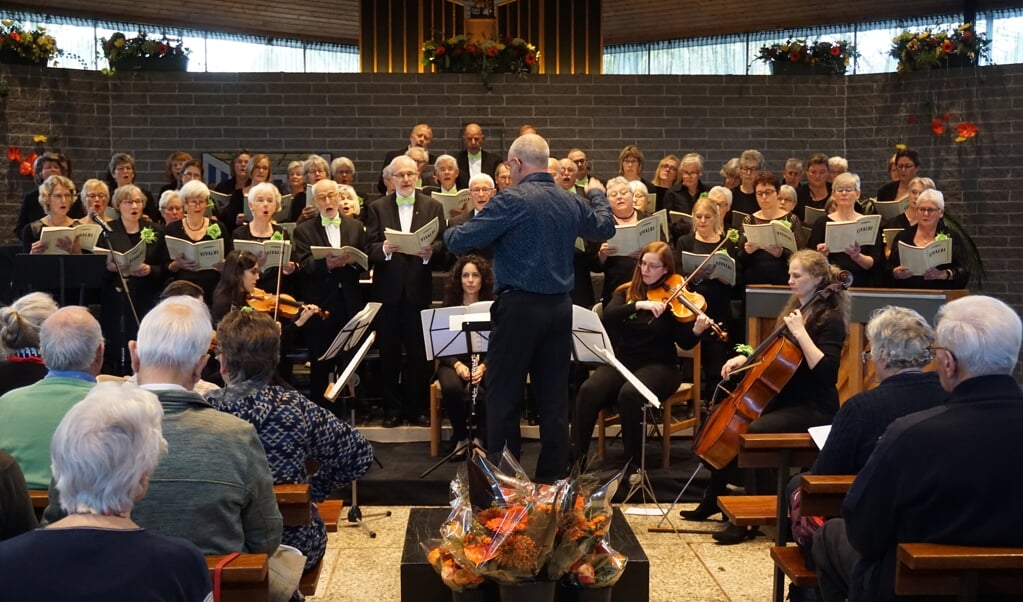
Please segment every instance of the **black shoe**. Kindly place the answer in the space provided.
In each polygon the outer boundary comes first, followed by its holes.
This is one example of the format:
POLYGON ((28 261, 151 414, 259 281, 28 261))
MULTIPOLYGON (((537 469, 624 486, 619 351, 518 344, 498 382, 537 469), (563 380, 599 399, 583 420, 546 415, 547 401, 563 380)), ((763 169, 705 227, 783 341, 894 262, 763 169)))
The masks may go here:
POLYGON ((720 513, 720 509, 715 506, 701 502, 694 510, 684 510, 680 511, 680 515, 683 519, 691 521, 707 521, 710 517, 720 513))
POLYGON ((425 415, 419 415, 409 419, 409 424, 413 426, 424 427, 430 427, 431 423, 429 417, 425 415))
POLYGON ((754 539, 760 532, 756 529, 752 527, 742 527, 729 524, 725 529, 712 535, 713 539, 717 541, 720 545, 732 545, 741 543, 747 539, 754 539))
POLYGON ((448 460, 450 462, 460 462, 465 460, 466 458, 467 451, 469 447, 468 441, 461 441, 456 443, 457 452, 451 455, 448 460))
POLYGON ((386 416, 382 422, 382 426, 386 428, 394 428, 402 425, 403 421, 400 416, 386 416))

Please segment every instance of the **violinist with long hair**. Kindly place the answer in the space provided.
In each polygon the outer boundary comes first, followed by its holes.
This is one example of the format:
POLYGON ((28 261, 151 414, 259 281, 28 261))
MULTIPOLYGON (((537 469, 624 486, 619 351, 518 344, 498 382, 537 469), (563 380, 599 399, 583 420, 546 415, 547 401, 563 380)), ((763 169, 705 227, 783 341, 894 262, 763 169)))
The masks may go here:
MULTIPOLYGON (((660 288, 675 272, 674 252, 667 243, 656 240, 643 248, 630 281, 617 287, 603 310, 602 319, 612 343, 617 358, 660 399, 665 399, 677 390, 681 380, 675 344, 685 349, 694 347, 711 322, 703 315, 690 322, 681 322, 663 301, 649 299, 649 292, 660 288)), ((639 468, 642 442, 642 415, 645 398, 611 365, 600 365, 582 385, 577 396, 572 428, 575 457, 585 459, 599 411, 618 405, 625 453, 633 468, 639 468)))
MULTIPOLYGON (((766 406, 760 417, 749 424, 748 433, 786 433, 805 432, 809 427, 830 424, 838 408, 837 382, 841 353, 846 338, 850 308, 850 300, 845 290, 836 290, 828 295, 818 295, 818 291, 840 282, 840 270, 828 264, 826 258, 814 250, 804 249, 793 254, 789 261, 788 282, 792 295, 778 317, 776 326, 787 329, 785 336, 799 348, 802 358, 790 379, 766 406)), ((771 471, 750 471, 740 476, 735 459, 721 470, 711 469, 711 479, 702 501, 695 510, 680 512, 687 520, 705 520, 718 512, 717 497, 726 491, 727 484, 745 478, 747 494, 769 494, 775 485, 771 471)), ((730 525, 726 529, 714 534, 714 539, 725 545, 738 543, 757 534, 755 529, 730 525)), ((722 377, 727 378, 747 363, 747 356, 737 355, 726 362, 722 370, 722 377)))

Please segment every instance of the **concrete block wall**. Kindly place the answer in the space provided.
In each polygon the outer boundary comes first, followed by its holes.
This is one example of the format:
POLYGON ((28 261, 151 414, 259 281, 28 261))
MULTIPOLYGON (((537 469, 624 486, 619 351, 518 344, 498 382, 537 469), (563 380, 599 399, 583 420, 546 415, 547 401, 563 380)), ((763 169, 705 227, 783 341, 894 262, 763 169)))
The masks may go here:
MULTIPOLYGON (((1018 185, 1023 173, 1023 65, 933 71, 903 77, 893 74, 842 77, 708 76, 496 76, 490 93, 474 75, 434 74, 172 74, 148 73, 107 76, 92 72, 0 65, 0 144, 33 148, 32 135, 46 134, 73 159, 75 182, 102 174, 112 152, 129 152, 137 159, 138 182, 154 191, 162 185, 164 161, 170 152, 183 149, 197 156, 205 151, 329 151, 355 160, 359 190, 372 190, 385 152, 405 146, 411 125, 422 120, 434 126, 434 150, 458 150, 462 125, 469 120, 484 124, 487 148, 504 153, 522 123, 531 123, 549 140, 553 154, 563 157, 572 146, 585 149, 593 161, 593 172, 604 179, 617 171, 617 154, 625 144, 636 143, 647 155, 643 173, 649 178, 661 156, 698 151, 706 157, 705 181, 717 183, 720 165, 746 148, 757 148, 765 154, 768 168, 779 173, 786 158, 818 151, 845 156, 863 180, 864 194, 869 196, 886 181, 885 164, 899 142, 921 151, 921 174, 933 177, 946 194, 948 209, 962 221, 980 246, 988 272, 983 289, 1023 309, 1023 290, 1014 283, 1023 266, 1016 244, 1023 221, 1023 192, 1018 185), (978 137, 958 145, 953 134, 934 135, 930 119, 950 112, 949 131, 961 119, 979 124, 978 137)), ((10 244, 16 208, 33 183, 9 163, 0 166, 0 224, 0 240, 10 244)))

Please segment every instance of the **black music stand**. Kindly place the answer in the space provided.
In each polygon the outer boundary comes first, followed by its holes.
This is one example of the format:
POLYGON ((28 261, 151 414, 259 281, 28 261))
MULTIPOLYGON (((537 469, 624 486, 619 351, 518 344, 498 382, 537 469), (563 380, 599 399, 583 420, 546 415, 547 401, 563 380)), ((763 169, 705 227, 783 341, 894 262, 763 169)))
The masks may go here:
POLYGON ((24 293, 36 291, 57 291, 56 299, 61 307, 67 305, 67 290, 76 288, 79 290, 78 305, 85 305, 85 290, 90 289, 99 289, 103 288, 106 272, 106 256, 101 254, 61 255, 51 254, 17 254, 14 263, 13 285, 24 293))

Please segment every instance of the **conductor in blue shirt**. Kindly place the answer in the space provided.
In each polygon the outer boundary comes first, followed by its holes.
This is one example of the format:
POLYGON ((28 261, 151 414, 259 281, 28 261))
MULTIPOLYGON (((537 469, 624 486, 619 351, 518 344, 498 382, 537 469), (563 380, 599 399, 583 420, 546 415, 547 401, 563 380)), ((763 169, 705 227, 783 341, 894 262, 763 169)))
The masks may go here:
POLYGON ((524 399, 526 376, 530 375, 539 413, 541 448, 535 474, 536 481, 550 483, 566 475, 569 455, 568 391, 572 320, 572 306, 569 294, 574 285, 573 252, 577 236, 590 240, 605 240, 614 236, 615 225, 602 184, 592 179, 586 187, 587 200, 558 187, 547 170, 550 149, 544 139, 532 133, 517 138, 507 153, 513 186, 499 191, 475 217, 464 224, 444 231, 444 243, 455 253, 486 247, 493 248, 496 298, 491 310, 491 329, 485 385, 488 392, 486 426, 491 460, 498 459, 505 445, 518 458, 521 446, 519 424, 524 399))

